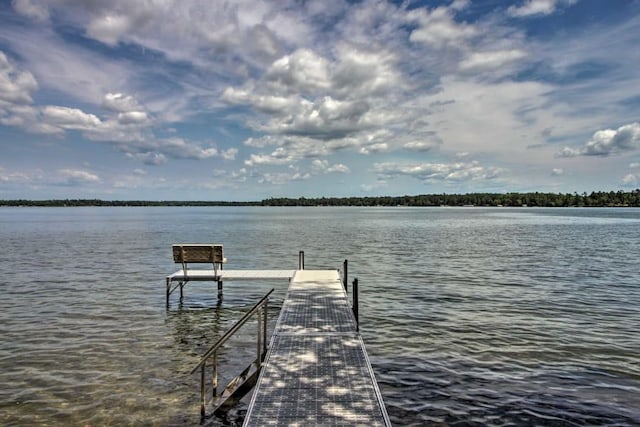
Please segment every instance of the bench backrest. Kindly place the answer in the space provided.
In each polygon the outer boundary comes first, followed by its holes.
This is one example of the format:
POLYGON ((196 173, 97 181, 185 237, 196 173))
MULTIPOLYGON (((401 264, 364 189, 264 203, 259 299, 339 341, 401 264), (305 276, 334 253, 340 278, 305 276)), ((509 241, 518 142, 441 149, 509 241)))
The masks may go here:
POLYGON ((225 262, 223 254, 223 244, 177 244, 172 246, 173 252, 173 258, 176 263, 182 263, 184 271, 186 271, 188 263, 212 263, 215 270, 220 265, 225 262))

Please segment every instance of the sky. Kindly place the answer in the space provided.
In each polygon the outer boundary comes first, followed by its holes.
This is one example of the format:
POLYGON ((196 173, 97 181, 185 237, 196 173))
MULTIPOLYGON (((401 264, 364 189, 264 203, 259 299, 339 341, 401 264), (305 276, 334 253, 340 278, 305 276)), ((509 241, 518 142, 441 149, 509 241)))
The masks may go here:
POLYGON ((0 199, 98 198, 108 200, 259 200, 272 197, 333 197, 484 192, 554 192, 629 191, 640 187, 640 0, 453 0, 443 1, 145 0, 0 0, 0 199))

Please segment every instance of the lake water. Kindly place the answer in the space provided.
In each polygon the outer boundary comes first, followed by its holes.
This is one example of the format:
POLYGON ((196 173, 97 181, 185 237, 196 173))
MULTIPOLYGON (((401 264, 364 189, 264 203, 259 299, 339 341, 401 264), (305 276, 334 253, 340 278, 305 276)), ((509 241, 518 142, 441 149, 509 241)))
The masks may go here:
MULTIPOLYGON (((219 304, 215 284, 189 283, 181 305, 174 293, 169 309, 165 304, 164 276, 176 270, 171 255, 171 244, 182 242, 223 242, 229 269, 297 268, 297 251, 305 250, 307 269, 341 268, 344 259, 349 259, 349 276, 359 278, 361 331, 389 413, 394 425, 640 425, 640 209, 378 208, 338 208, 178 207, 170 208, 0 208, 0 273, 3 301, 0 313, 0 424, 7 426, 50 425, 199 425, 199 376, 188 374, 203 352, 272 286, 276 288, 270 315, 275 320, 288 283, 234 282, 225 283, 224 298, 219 304)), ((249 325, 225 347, 220 364, 226 378, 237 374, 254 356, 254 327, 249 325)), ((209 419, 208 425, 240 424, 247 406, 244 401, 225 419, 209 419)))

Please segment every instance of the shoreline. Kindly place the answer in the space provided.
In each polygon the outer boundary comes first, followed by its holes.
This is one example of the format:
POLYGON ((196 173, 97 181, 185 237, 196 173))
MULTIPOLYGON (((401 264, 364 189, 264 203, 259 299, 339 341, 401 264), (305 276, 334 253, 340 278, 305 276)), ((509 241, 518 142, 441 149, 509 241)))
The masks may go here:
POLYGON ((193 200, 127 200, 75 199, 58 199, 36 200, 22 199, 0 200, 0 206, 7 207, 159 207, 185 206, 196 207, 221 206, 295 206, 306 207, 329 206, 378 207, 640 207, 640 188, 628 192, 620 191, 601 191, 588 193, 542 193, 538 192, 522 193, 478 193, 456 194, 433 194, 390 196, 340 197, 316 197, 312 198, 302 197, 295 198, 287 197, 270 198, 257 201, 215 201, 193 200))

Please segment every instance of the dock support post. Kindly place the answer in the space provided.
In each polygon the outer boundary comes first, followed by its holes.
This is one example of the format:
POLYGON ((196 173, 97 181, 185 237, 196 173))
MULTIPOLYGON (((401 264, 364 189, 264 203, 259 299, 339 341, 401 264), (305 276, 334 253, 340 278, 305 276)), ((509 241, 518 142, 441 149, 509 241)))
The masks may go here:
POLYGON ((166 303, 167 309, 169 306, 170 292, 171 282, 170 277, 167 277, 166 280, 166 303))
POLYGON ((180 299, 181 303, 183 299, 183 291, 184 283, 182 282, 180 282, 180 299))
POLYGON ((346 292, 348 292, 348 261, 349 260, 345 259, 343 265, 343 283, 345 291, 346 292))
POLYGON ((353 282, 353 311, 356 322, 356 330, 359 331, 359 311, 358 290, 358 280, 356 277, 353 282))
POLYGON ((201 420, 204 420, 205 416, 205 367, 206 363, 203 363, 201 369, 201 394, 200 398, 201 408, 200 412, 201 414, 201 420))
POLYGON ((221 298, 223 293, 223 282, 221 280, 217 280, 218 294, 218 298, 221 298))
POLYGON ((304 251, 299 251, 299 270, 304 270, 304 251))

